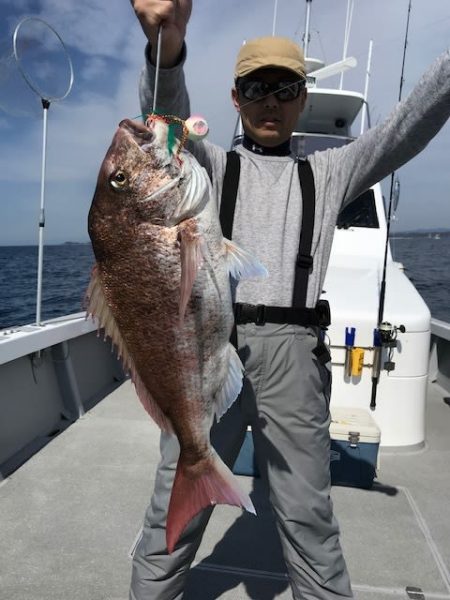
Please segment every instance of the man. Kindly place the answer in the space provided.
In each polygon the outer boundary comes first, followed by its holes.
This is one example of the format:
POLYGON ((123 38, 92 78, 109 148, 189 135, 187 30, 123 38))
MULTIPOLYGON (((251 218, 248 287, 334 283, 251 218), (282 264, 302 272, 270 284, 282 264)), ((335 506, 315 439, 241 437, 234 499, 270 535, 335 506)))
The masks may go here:
MULTIPOLYGON (((308 157, 315 183, 315 215, 311 247, 312 265, 307 282, 302 315, 312 315, 309 323, 292 311, 296 263, 304 203, 295 157, 290 153, 289 140, 306 100, 304 57, 299 47, 287 39, 274 37, 249 41, 238 53, 232 99, 241 116, 245 134, 242 146, 237 147, 240 163, 240 175, 233 224, 233 240, 255 256, 269 269, 268 279, 243 281, 236 287, 236 303, 254 306, 240 308, 237 321, 238 346, 246 374, 242 394, 210 434, 213 445, 228 465, 233 465, 249 423, 252 427, 258 463, 263 479, 267 482, 294 598, 308 600, 334 600, 353 597, 330 500, 329 429, 330 368, 313 314, 322 289, 338 212, 343 206, 419 152, 447 120, 450 110, 450 63, 448 51, 433 66, 405 102, 382 124, 343 148, 326 150, 308 157), (255 305, 264 305, 266 314, 261 321, 255 305), (280 323, 279 314, 287 315, 280 323)), ((172 600, 182 598, 186 577, 212 510, 205 510, 190 523, 170 556, 165 543, 165 518, 179 450, 175 437, 161 434, 161 460, 156 477, 155 492, 145 518, 143 536, 134 555, 130 600, 172 600)), ((143 114, 152 111, 158 25, 163 24, 161 67, 158 92, 158 109, 185 119, 190 115, 189 102, 182 71, 185 55, 184 37, 192 6, 191 0, 130 0, 149 42, 139 88, 143 114)), ((221 203, 226 161, 226 151, 205 141, 189 147, 210 175, 217 204, 221 203)))

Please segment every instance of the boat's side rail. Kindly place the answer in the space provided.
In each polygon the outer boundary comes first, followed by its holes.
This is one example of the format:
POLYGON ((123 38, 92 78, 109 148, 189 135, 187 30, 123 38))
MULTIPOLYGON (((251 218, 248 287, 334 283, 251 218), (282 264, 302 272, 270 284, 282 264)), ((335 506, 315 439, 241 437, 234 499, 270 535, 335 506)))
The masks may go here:
POLYGON ((42 327, 26 326, 0 332, 0 480, 10 473, 61 431, 81 416, 125 377, 120 362, 112 351, 110 339, 105 342, 98 334, 95 322, 86 320, 84 313, 47 321, 42 327))
POLYGON ((438 383, 444 389, 450 393, 450 323, 435 319, 431 319, 431 339, 429 376, 431 381, 438 383))
POLYGON ((63 341, 97 330, 97 324, 92 318, 86 319, 86 313, 81 312, 46 321, 40 326, 30 324, 2 330, 0 332, 0 365, 19 358, 52 346, 63 341))

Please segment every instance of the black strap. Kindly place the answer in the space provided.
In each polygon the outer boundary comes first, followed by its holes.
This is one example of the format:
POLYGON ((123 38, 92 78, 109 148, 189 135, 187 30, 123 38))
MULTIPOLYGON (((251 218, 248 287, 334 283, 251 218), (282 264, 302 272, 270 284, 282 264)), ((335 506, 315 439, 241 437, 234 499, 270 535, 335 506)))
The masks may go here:
POLYGON ((233 306, 236 324, 253 323, 257 325, 264 325, 265 323, 290 324, 296 324, 304 326, 320 326, 321 324, 318 314, 315 309, 307 308, 283 307, 259 305, 255 305, 243 303, 237 303, 233 306))
MULTIPOLYGON (((227 239, 231 240, 233 227, 235 209, 240 175, 240 156, 234 151, 227 152, 227 159, 225 172, 222 187, 222 192, 219 217, 223 235, 227 239)), ((230 342, 237 348, 238 341, 237 336, 236 321, 234 323, 230 338, 230 342)))
POLYGON ((314 227, 315 211, 315 191, 314 178, 310 163, 305 159, 298 159, 298 170, 302 195, 302 218, 298 253, 296 261, 294 286, 292 306, 298 308, 306 306, 306 301, 309 275, 312 270, 313 262, 311 251, 314 227))
MULTIPOLYGON (((310 163, 305 159, 298 159, 298 171, 302 195, 302 218, 298 253, 296 261, 293 298, 292 306, 294 309, 305 308, 309 275, 312 269, 313 261, 311 254, 315 215, 315 191, 314 178, 310 163)), ((234 217, 240 173, 240 156, 234 151, 229 151, 227 155, 227 161, 223 183, 220 210, 220 221, 224 237, 232 240, 232 234, 234 217)), ((234 331, 232 337, 236 337, 234 331)))
POLYGON ((222 230, 224 237, 230 240, 232 239, 232 233, 237 194, 240 175, 240 156, 234 151, 227 152, 227 160, 225 173, 223 182, 222 193, 219 216, 222 230))

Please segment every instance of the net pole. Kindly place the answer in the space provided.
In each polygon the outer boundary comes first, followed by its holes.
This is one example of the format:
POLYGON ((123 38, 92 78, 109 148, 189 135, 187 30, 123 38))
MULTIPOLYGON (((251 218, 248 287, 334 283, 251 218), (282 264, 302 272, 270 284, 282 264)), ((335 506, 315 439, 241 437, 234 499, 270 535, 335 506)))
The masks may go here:
POLYGON ((41 326, 42 289, 43 269, 44 234, 45 220, 45 182, 46 160, 47 134, 47 122, 48 110, 50 106, 50 102, 48 100, 42 99, 43 113, 43 129, 42 152, 41 175, 40 202, 39 223, 38 260, 37 283, 36 308, 36 325, 41 326))

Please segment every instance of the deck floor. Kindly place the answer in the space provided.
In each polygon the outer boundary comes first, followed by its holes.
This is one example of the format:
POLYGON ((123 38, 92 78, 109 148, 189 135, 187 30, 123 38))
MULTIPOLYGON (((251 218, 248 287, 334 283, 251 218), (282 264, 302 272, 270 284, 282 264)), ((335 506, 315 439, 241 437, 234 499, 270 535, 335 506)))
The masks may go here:
MULTIPOLYGON (((127 600, 131 565, 131 551, 140 530, 142 519, 152 491, 154 473, 158 458, 158 430, 143 411, 128 380, 0 484, 0 600, 127 600)), ((397 454, 382 453, 379 478, 372 491, 334 486, 332 492, 335 509, 342 531, 341 538, 357 600, 386 600, 407 597, 406 586, 420 587, 426 599, 450 600, 450 410, 437 386, 430 386, 427 405, 428 417, 427 447, 420 452, 397 454)), ((250 491, 258 512, 258 519, 235 508, 220 506, 216 508, 198 553, 185 594, 185 600, 241 599, 266 600, 291 598, 273 522, 259 479, 241 477, 242 483, 250 491)))

